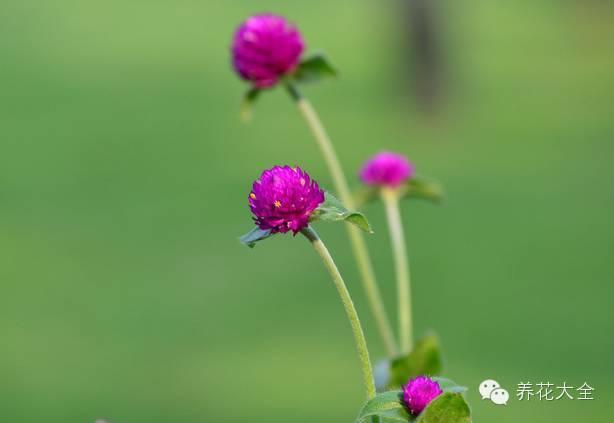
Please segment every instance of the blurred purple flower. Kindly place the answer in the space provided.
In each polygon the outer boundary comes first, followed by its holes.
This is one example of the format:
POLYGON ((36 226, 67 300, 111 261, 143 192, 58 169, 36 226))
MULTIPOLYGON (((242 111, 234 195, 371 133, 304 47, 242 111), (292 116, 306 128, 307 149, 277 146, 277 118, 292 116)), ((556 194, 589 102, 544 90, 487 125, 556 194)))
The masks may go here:
POLYGON ((359 175, 362 181, 368 185, 384 186, 394 188, 409 180, 413 175, 415 170, 413 165, 405 156, 385 151, 379 153, 367 160, 361 170, 359 175))
POLYGON ((237 73, 244 79, 250 81, 256 88, 266 88, 274 86, 279 80, 283 76, 294 71, 299 63, 300 57, 304 49, 305 45, 298 30, 282 17, 270 14, 254 15, 242 23, 235 33, 232 45, 232 55, 233 65, 237 73))
POLYGON ((288 166, 276 166, 268 170, 265 170, 253 184, 252 191, 249 195, 249 204, 256 223, 262 230, 269 230, 273 233, 284 233, 290 230, 295 234, 307 226, 312 213, 325 199, 324 192, 319 186, 316 181, 312 180, 308 174, 298 167, 293 168, 288 166))
POLYGON ((412 414, 416 415, 423 411, 426 406, 443 392, 440 387, 439 383, 425 376, 419 376, 410 380, 403 388, 403 398, 405 403, 410 410, 412 414))

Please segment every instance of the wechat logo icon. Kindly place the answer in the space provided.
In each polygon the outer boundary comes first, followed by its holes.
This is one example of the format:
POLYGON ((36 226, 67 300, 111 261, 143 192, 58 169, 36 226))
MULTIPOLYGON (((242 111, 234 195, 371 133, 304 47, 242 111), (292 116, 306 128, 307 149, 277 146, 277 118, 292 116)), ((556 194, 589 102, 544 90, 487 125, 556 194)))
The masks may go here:
POLYGON ((499 405, 506 405, 509 399, 509 395, 508 391, 500 387, 499 383, 491 379, 489 379, 482 382, 479 387, 479 391, 483 401, 485 399, 491 400, 494 404, 499 405))

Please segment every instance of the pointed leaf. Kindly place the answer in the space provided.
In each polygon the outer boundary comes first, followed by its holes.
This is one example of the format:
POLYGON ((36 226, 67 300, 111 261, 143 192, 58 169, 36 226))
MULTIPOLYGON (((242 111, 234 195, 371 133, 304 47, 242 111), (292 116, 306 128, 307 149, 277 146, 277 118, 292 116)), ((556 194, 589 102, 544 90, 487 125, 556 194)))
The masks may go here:
POLYGON ((408 181, 404 194, 405 197, 423 199, 439 204, 443 202, 445 198, 445 192, 442 185, 438 182, 432 179, 420 176, 415 176, 408 181))
POLYGON ((362 409, 360 411, 355 423, 370 422, 369 418, 375 416, 381 417, 387 422, 401 422, 406 423, 416 419, 407 410, 403 404, 402 399, 402 391, 398 390, 394 391, 389 391, 377 394, 376 397, 366 402, 362 409))
POLYGON ((459 393, 463 393, 467 391, 467 387, 457 385, 455 382, 449 379, 441 377, 433 377, 432 379, 438 383, 443 392, 459 393))
POLYGON ((334 222, 339 221, 345 221, 355 225, 364 231, 371 233, 373 232, 369 223, 365 216, 362 213, 348 210, 338 199, 328 192, 325 192, 325 201, 311 214, 310 222, 321 221, 330 221, 334 222))
POLYGON ((459 393, 463 393, 467 391, 467 387, 457 385, 454 381, 443 377, 433 377, 432 379, 439 383, 440 387, 444 392, 459 393))
POLYGON ((467 403, 460 393, 445 392, 432 401, 420 414, 417 423, 472 423, 471 411, 467 403))
POLYGON ((353 224, 365 232, 369 233, 373 233, 372 229, 369 222, 363 214, 359 212, 350 212, 345 219, 345 221, 353 224))
POLYGON ((299 65, 294 75, 294 79, 298 82, 303 83, 315 82, 328 77, 333 77, 337 76, 337 71, 330 63, 323 53, 315 53, 303 60, 299 65))
MULTIPOLYGON (((427 200, 440 205, 445 199, 445 192, 443 186, 436 180, 421 176, 414 176, 404 185, 399 187, 399 195, 403 198, 427 200)), ((364 186, 354 192, 354 198, 358 208, 378 198, 380 194, 378 187, 370 186, 364 186)))
POLYGON ((415 344, 414 348, 409 354, 395 359, 391 362, 391 366, 389 387, 393 388, 397 388, 407 383, 409 379, 420 375, 431 376, 438 375, 442 369, 442 358, 440 349, 439 338, 435 335, 431 334, 424 337, 415 344))
POLYGON ((255 102, 259 96, 262 90, 254 87, 253 87, 247 91, 244 96, 242 102, 240 115, 242 120, 245 122, 251 121, 252 113, 252 106, 255 102))
POLYGON ((251 248, 253 248, 257 242, 264 240, 272 235, 270 230, 263 230, 258 227, 256 227, 244 235, 239 238, 240 242, 246 245, 251 248))

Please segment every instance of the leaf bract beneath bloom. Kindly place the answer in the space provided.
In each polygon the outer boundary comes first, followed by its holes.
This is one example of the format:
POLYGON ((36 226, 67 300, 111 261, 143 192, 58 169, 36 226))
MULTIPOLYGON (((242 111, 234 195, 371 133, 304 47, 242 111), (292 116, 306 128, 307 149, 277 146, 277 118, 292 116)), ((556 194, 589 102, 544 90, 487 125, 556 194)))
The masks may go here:
POLYGON ((337 70, 332 65, 324 54, 320 52, 308 56, 301 62, 293 76, 294 80, 300 83, 306 83, 317 82, 323 79, 337 76, 337 70))
POLYGON ((348 210, 339 200, 327 191, 325 193, 325 200, 312 214, 310 218, 310 222, 325 221, 335 222, 340 221, 344 221, 355 225, 364 231, 369 233, 373 233, 371 226, 365 216, 360 212, 348 210))
POLYGON ((239 238, 240 242, 249 247, 253 248, 257 242, 261 241, 273 235, 270 230, 263 230, 258 227, 254 227, 253 229, 244 235, 239 238))

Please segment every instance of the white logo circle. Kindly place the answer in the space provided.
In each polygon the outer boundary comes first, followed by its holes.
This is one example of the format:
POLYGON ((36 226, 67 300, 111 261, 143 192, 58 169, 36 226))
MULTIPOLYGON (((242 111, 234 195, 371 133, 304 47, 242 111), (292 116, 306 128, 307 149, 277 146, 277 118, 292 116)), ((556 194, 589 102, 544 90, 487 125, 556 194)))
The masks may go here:
POLYGON ((482 397, 482 399, 490 399, 490 398, 492 391, 500 387, 499 383, 494 380, 490 379, 489 379, 482 382, 479 387, 479 391, 482 397))

